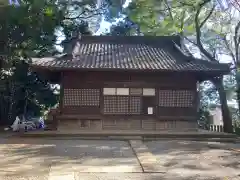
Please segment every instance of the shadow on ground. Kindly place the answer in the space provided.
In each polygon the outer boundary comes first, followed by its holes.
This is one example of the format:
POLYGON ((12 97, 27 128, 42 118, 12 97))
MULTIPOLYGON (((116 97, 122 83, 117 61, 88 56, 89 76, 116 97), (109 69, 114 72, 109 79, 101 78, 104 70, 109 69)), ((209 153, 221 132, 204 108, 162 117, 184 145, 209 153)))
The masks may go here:
POLYGON ((142 172, 141 168, 128 143, 123 141, 108 141, 70 140, 52 140, 18 139, 11 139, 0 144, 1 159, 0 164, 0 175, 20 175, 26 175, 47 174, 51 171, 56 172, 70 172, 74 171, 79 172, 142 172))
POLYGON ((173 141, 155 141, 145 142, 151 152, 157 157, 157 167, 165 169, 165 173, 142 173, 141 167, 128 142, 124 141, 85 140, 60 140, 38 139, 31 139, 15 138, 17 139, 0 140, 0 176, 9 177, 15 177, 15 179, 22 179, 19 177, 39 177, 38 180, 43 179, 47 180, 50 174, 56 173, 61 176, 61 173, 70 173, 74 172, 74 178, 77 180, 100 179, 109 180, 107 179, 124 180, 128 179, 135 180, 157 180, 161 179, 198 180, 206 179, 211 180, 221 180, 226 177, 232 180, 240 179, 240 153, 228 150, 225 148, 231 145, 215 147, 210 147, 209 144, 201 142, 173 141), (113 172, 111 173, 102 173, 104 172, 113 172))
POLYGON ((150 142, 145 142, 149 149, 155 156, 157 158, 158 164, 161 168, 165 168, 165 171, 169 174, 181 174, 183 177, 200 176, 198 177, 205 176, 208 178, 214 177, 217 178, 221 178, 228 177, 240 179, 240 153, 232 150, 227 150, 233 145, 229 144, 225 144, 225 146, 219 145, 212 146, 207 142, 181 141, 148 141, 150 142))

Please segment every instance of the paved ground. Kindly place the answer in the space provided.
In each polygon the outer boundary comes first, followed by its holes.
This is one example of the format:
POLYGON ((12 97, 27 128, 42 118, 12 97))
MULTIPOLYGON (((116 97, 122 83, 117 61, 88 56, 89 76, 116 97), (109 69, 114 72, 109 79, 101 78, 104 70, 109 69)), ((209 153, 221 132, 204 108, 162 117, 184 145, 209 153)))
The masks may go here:
POLYGON ((207 179, 222 180, 227 177, 232 180, 236 180, 240 179, 240 153, 231 150, 227 150, 228 147, 234 147, 234 144, 220 144, 209 146, 209 144, 197 142, 169 141, 156 141, 144 143, 144 154, 149 154, 156 159, 154 166, 162 171, 159 173, 154 172, 148 173, 143 173, 144 168, 143 164, 146 163, 146 157, 142 163, 142 158, 136 157, 136 153, 141 156, 141 143, 136 143, 136 147, 131 147, 129 142, 125 141, 109 141, 99 140, 95 141, 87 140, 63 140, 29 139, 0 139, 0 180, 58 180, 62 179, 73 180, 140 180, 178 179, 181 180, 189 179, 198 180, 207 179), (134 148, 138 148, 137 152, 134 148))
POLYGON ((160 168, 165 169, 166 174, 175 174, 187 178, 204 176, 207 179, 215 178, 216 179, 224 179, 226 176, 229 179, 240 179, 240 151, 238 152, 231 150, 227 150, 230 148, 240 149, 240 144, 225 144, 201 142, 187 141, 165 141, 160 142, 153 141, 144 143, 148 146, 148 148, 157 159, 158 163, 158 169, 160 168))

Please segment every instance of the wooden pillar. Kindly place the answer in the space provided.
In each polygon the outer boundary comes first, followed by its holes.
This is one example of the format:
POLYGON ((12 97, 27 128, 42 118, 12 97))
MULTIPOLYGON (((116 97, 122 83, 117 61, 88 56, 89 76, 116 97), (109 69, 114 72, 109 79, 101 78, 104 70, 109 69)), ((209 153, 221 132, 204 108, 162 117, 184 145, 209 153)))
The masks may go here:
POLYGON ((198 88, 199 87, 199 83, 197 81, 196 83, 195 88, 194 92, 195 90, 194 95, 194 104, 193 102, 194 109, 196 113, 196 117, 195 121, 197 124, 197 127, 196 127, 198 130, 198 122, 197 122, 199 117, 199 110, 200 100, 198 88))
POLYGON ((60 81, 60 94, 59 109, 59 113, 62 114, 63 105, 64 91, 64 81, 63 83, 64 77, 63 79, 64 74, 65 73, 61 72, 60 81))

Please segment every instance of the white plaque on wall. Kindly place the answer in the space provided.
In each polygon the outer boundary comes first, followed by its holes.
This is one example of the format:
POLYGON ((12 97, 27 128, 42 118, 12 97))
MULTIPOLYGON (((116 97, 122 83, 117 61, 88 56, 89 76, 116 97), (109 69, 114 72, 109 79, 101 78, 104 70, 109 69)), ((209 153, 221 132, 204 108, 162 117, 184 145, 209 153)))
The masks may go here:
POLYGON ((153 88, 143 88, 143 96, 155 96, 155 89, 153 88))
POLYGON ((103 88, 103 95, 116 95, 116 88, 103 88))
POLYGON ((153 114, 153 107, 148 107, 148 114, 153 114))
POLYGON ((117 95, 129 95, 129 88, 117 88, 117 95))

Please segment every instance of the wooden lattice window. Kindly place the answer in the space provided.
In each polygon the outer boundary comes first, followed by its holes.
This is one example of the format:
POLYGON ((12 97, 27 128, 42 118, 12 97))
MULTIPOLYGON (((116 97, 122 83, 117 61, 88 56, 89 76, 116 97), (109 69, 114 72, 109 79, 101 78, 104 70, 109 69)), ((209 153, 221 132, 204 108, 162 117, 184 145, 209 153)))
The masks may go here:
POLYGON ((117 112, 117 97, 115 96, 104 96, 104 114, 113 114, 117 112))
POLYGON ((141 97, 137 96, 134 96, 130 97, 130 104, 129 108, 130 114, 141 114, 141 97))
POLYGON ((142 108, 142 100, 143 96, 155 96, 155 89, 153 88, 105 88, 103 89, 104 101, 104 114, 141 114, 142 108))
POLYGON ((159 90, 159 98, 158 105, 162 107, 189 107, 193 106, 193 103, 194 95, 193 91, 187 90, 159 90))
POLYGON ((81 89, 81 99, 80 101, 82 106, 99 106, 100 96, 100 90, 98 89, 81 89))
POLYGON ((171 90, 159 90, 159 101, 158 105, 164 107, 174 107, 175 105, 175 91, 171 90))
POLYGON ((81 104, 79 104, 80 94, 79 89, 64 89, 64 100, 63 102, 65 106, 77 106, 81 104))
POLYGON ((63 102, 65 106, 99 106, 100 102, 100 90, 98 89, 64 89, 64 100, 63 102))
POLYGON ((128 113, 129 105, 129 97, 125 96, 118 96, 117 99, 117 114, 128 114, 129 112, 128 113))
POLYGON ((128 114, 129 104, 129 97, 127 96, 104 96, 104 114, 128 114))

